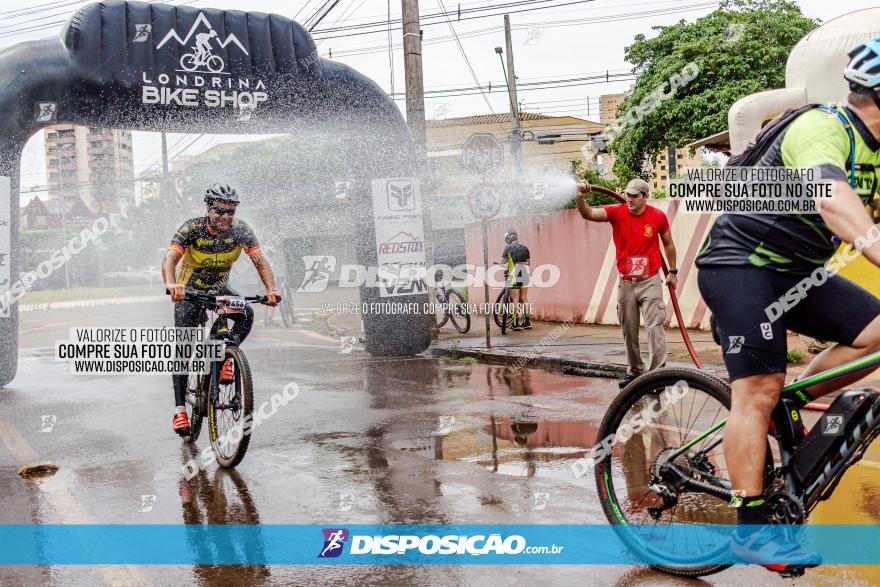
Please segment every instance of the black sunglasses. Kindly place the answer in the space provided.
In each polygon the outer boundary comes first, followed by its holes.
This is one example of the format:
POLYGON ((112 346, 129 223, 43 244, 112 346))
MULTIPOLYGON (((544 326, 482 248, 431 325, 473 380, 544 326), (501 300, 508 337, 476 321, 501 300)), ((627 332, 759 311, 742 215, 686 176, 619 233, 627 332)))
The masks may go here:
POLYGON ((209 206, 210 210, 211 210, 218 215, 222 216, 227 214, 230 216, 235 216, 236 208, 222 208, 215 206, 209 206))

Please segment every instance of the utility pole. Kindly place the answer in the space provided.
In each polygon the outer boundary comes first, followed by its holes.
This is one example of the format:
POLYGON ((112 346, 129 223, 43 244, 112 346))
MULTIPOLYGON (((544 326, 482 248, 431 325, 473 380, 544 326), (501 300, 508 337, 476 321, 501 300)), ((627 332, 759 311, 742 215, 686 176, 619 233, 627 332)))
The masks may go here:
POLYGON ((507 74, 507 82, 510 104, 512 130, 511 131, 511 149, 514 161, 515 171, 518 175, 522 168, 522 157, 521 132, 516 87, 516 80, 509 14, 504 14, 504 22, 507 58, 506 62, 507 74))
POLYGON ((402 22, 405 76, 407 120, 409 127, 422 156, 425 157, 426 143, 424 96, 423 77, 421 35, 418 0, 402 0, 402 22))
MULTIPOLYGON (((402 24, 405 76, 405 87, 407 122, 417 147, 418 155, 424 176, 428 170, 428 161, 427 157, 423 75, 422 62, 422 34, 420 26, 419 4, 417 0, 402 0, 402 24)), ((432 220, 432 208, 425 203, 436 199, 423 197, 422 202, 426 263, 428 269, 434 265, 434 248, 432 220)), ((433 341, 440 337, 435 321, 431 318, 431 333, 433 341)))
POLYGON ((168 211, 170 202, 171 193, 169 177, 169 169, 166 133, 162 130, 161 135, 161 147, 162 153, 163 175, 161 183, 161 197, 163 210, 168 211))

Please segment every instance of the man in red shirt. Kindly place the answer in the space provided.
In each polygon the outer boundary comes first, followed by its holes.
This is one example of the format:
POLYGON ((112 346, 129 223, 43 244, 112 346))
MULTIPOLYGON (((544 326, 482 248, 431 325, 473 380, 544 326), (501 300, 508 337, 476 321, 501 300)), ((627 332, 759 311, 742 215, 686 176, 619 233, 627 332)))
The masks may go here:
POLYGON ((621 389, 646 370, 640 351, 639 338, 640 313, 644 320, 649 350, 649 371, 665 365, 667 354, 664 324, 666 309, 660 275, 661 257, 659 242, 662 241, 670 269, 668 283, 675 287, 677 283, 676 252, 666 215, 660 210, 647 204, 650 187, 643 179, 634 179, 628 183, 625 192, 628 203, 594 208, 587 204, 583 196, 590 191, 589 185, 583 182, 578 183, 577 208, 584 219, 597 222, 610 222, 616 250, 616 263, 620 278, 618 293, 618 315, 627 352, 627 374, 619 383, 621 389))

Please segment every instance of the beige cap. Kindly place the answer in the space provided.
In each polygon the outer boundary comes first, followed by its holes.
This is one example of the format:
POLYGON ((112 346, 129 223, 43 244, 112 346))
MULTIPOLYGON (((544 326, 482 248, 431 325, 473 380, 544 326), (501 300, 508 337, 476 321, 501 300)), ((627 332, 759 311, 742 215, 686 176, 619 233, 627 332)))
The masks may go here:
POLYGON ((650 193, 650 187, 648 183, 644 180, 639 178, 635 178, 628 183, 624 193, 631 195, 635 195, 641 193, 646 194, 646 195, 650 193))

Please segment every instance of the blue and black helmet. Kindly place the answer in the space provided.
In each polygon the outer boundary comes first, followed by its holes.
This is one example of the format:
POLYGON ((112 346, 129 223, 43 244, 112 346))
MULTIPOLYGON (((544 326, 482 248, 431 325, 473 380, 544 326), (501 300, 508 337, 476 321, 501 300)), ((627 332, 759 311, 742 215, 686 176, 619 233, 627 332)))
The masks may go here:
POLYGON ((850 60, 844 71, 844 76, 850 83, 850 88, 855 91, 861 88, 874 89, 880 87, 880 37, 860 44, 852 48, 848 54, 850 60))

